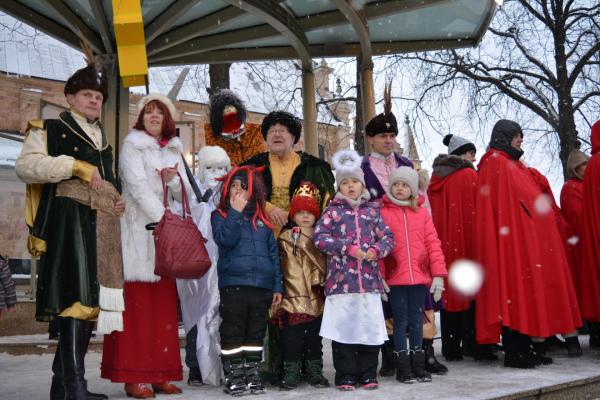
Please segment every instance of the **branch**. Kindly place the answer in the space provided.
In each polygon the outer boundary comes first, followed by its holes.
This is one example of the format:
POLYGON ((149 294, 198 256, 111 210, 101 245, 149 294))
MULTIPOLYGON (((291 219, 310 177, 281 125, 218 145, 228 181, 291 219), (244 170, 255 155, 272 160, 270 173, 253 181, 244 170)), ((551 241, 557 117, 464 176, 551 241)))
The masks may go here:
POLYGON ((578 100, 573 106, 573 112, 577 111, 585 102, 591 98, 596 96, 600 96, 600 90, 596 91, 592 91, 588 93, 578 100))
POLYGON ((534 8, 530 5, 528 0, 518 0, 519 3, 531 14, 545 25, 552 30, 553 29, 553 25, 550 21, 550 20, 549 16, 547 12, 547 8, 545 8, 544 13, 544 15, 542 15, 534 8))
POLYGON ((592 34, 595 33, 591 30, 583 30, 578 36, 572 48, 566 55, 566 59, 569 59, 576 51, 582 38, 588 34, 592 34))
POLYGON ((545 64, 533 56, 524 46, 518 38, 516 34, 510 33, 502 32, 490 27, 489 30, 490 31, 498 36, 509 38, 513 40, 522 53, 528 60, 539 68, 548 78, 552 86, 559 85, 554 75, 545 65, 545 64))
POLYGON ((595 45, 590 48, 581 58, 577 63, 573 69, 568 79, 568 85, 570 89, 577 79, 579 75, 588 62, 590 58, 600 50, 600 40, 595 45))

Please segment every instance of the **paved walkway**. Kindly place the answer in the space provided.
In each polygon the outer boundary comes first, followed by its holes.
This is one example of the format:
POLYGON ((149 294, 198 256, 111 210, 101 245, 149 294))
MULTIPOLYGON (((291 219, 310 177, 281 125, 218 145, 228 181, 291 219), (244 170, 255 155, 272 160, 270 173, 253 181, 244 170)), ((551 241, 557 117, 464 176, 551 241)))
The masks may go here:
MULTIPOLYGON (((353 392, 341 393, 332 388, 326 389, 317 389, 304 385, 294 391, 282 392, 275 388, 269 388, 266 395, 251 397, 256 400, 310 398, 310 400, 339 398, 356 399, 400 399, 405 400, 422 399, 486 399, 582 379, 600 376, 600 353, 590 352, 587 347, 588 337, 581 337, 584 356, 578 359, 568 359, 565 354, 557 353, 553 354, 555 362, 552 366, 541 367, 533 370, 518 370, 501 367, 501 362, 487 363, 476 362, 470 359, 448 364, 450 371, 446 376, 434 376, 433 383, 418 383, 407 385, 398 383, 392 378, 381 378, 380 389, 373 391, 357 390, 353 392)), ((13 356, 3 353, 0 356, 0 397, 4 400, 47 399, 50 385, 50 369, 53 356, 49 354, 13 356)), ((127 399, 121 384, 114 384, 99 377, 100 353, 91 353, 86 357, 87 377, 90 390, 108 394, 111 399, 127 399)), ((205 400, 230 398, 219 388, 206 386, 191 388, 183 383, 184 395, 171 397, 177 399, 205 400)), ((325 343, 325 370, 327 378, 333 381, 333 370, 329 343, 325 343)), ((157 398, 169 398, 162 395, 157 398)), ((436 341, 437 351, 439 346, 436 341)))

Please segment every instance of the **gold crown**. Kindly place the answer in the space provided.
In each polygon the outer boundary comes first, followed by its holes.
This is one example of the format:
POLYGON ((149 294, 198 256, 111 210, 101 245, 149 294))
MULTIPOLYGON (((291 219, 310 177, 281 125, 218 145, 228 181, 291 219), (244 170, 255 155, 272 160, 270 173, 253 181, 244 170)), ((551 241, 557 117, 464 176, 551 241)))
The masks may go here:
POLYGON ((303 182, 299 186, 294 193, 293 197, 300 196, 308 196, 313 198, 317 203, 318 204, 320 204, 320 197, 321 197, 318 189, 315 185, 309 182, 303 182))

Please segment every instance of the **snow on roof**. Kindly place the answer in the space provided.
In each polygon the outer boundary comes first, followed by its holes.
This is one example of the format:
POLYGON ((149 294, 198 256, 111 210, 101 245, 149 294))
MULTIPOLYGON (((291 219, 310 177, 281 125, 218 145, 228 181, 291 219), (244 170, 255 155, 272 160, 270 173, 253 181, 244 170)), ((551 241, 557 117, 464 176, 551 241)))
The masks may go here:
MULTIPOLYGON (((66 81, 70 75, 78 69, 84 67, 85 63, 81 52, 43 33, 8 15, 0 13, 0 70, 11 74, 66 81)), ((277 61, 279 62, 233 63, 230 70, 230 88, 241 97, 249 111, 266 114, 274 110, 285 110, 300 116, 302 112, 301 72, 295 68, 292 61, 277 61)), ((190 71, 176 99, 198 103, 208 103, 208 95, 206 88, 209 84, 207 65, 195 65, 190 67, 190 71)), ((184 66, 175 67, 158 67, 149 69, 149 91, 165 94, 169 92, 184 66)), ((318 122, 338 125, 336 119, 326 107, 319 107, 317 116, 318 122)), ((132 93, 145 94, 143 86, 130 89, 132 93)))

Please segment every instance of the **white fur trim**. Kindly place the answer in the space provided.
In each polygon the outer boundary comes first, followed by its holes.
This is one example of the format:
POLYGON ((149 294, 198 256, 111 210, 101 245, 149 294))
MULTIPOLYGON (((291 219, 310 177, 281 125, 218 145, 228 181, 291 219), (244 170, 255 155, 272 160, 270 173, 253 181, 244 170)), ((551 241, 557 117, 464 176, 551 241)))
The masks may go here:
POLYGON ((123 317, 121 312, 115 312, 100 310, 97 321, 97 325, 96 332, 99 334, 109 334, 114 331, 123 331, 123 317))
POLYGON ((139 100, 137 104, 137 109, 138 115, 141 113, 145 105, 149 102, 155 100, 159 101, 165 105, 169 111, 173 120, 175 120, 176 115, 176 110, 174 105, 170 99, 166 96, 158 93, 150 93, 139 100))
POLYGON ((124 302, 123 289, 118 289, 105 287, 100 284, 99 305, 102 310, 113 311, 124 311, 125 307, 124 302))
POLYGON ((362 162, 362 157, 354 150, 350 149, 348 150, 340 150, 335 153, 331 158, 331 162, 333 166, 336 171, 341 170, 353 170, 360 169, 362 162))
MULTIPOLYGON (((138 130, 134 129, 124 138, 124 143, 126 142, 132 144, 136 148, 141 150, 150 149, 159 149, 160 147, 156 139, 145 132, 138 130)), ((179 153, 183 152, 183 145, 180 138, 176 137, 171 138, 165 147, 171 149, 176 149, 179 153)))

